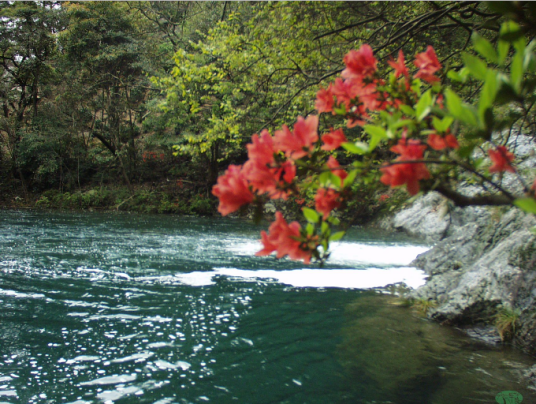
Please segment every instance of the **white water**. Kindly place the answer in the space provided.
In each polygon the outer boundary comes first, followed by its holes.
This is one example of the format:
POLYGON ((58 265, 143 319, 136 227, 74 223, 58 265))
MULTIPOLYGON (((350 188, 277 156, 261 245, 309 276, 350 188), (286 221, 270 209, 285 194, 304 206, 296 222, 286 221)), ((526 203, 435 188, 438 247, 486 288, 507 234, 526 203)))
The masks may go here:
MULTIPOLYGON (((274 270, 270 269, 250 270, 228 267, 217 267, 210 271, 196 271, 188 273, 181 273, 174 276, 158 277, 141 277, 136 279, 144 281, 163 280, 169 283, 177 283, 192 286, 208 286, 214 284, 216 276, 226 276, 231 278, 250 281, 263 280, 298 287, 365 289, 384 287, 391 284, 404 283, 411 288, 417 288, 423 285, 426 279, 426 274, 421 270, 408 266, 418 255, 428 250, 428 247, 399 245, 389 246, 374 244, 342 242, 334 243, 329 263, 349 267, 345 269, 331 269, 309 268, 290 270, 274 270), (356 269, 355 266, 366 267, 366 269, 356 269)), ((235 244, 228 245, 226 249, 232 254, 246 256, 251 256, 262 248, 261 243, 244 240, 233 240, 235 244)), ((274 258, 265 258, 268 263, 274 258)))

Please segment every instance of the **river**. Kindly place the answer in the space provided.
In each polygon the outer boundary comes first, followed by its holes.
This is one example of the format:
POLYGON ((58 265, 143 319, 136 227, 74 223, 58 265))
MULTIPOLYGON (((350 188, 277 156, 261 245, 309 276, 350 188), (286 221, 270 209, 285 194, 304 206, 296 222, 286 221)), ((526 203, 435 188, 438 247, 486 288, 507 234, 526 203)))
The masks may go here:
POLYGON ((0 211, 0 404, 11 403, 145 403, 164 404, 183 403, 294 404, 391 403, 400 404, 495 403, 495 395, 504 390, 521 392, 527 403, 534 402, 535 394, 519 383, 519 373, 533 360, 506 347, 492 347, 467 338, 458 331, 424 320, 414 310, 397 306, 386 285, 402 282, 413 288, 424 283, 424 273, 408 266, 414 257, 430 247, 398 236, 352 230, 345 240, 335 245, 331 261, 323 268, 267 257, 255 257, 261 226, 233 219, 91 213, 57 213, 0 211))

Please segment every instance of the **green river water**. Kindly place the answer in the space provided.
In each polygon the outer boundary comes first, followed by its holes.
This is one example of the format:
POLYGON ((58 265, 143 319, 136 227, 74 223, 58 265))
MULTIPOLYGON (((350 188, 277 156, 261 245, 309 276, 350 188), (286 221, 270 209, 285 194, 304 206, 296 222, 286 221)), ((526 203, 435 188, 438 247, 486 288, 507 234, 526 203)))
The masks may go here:
POLYGON ((413 288, 423 283, 425 274, 407 265, 429 247, 398 237, 353 230, 347 239, 335 246, 331 262, 323 268, 253 255, 259 248, 259 227, 247 222, 228 219, 88 213, 46 213, 2 211, 0 217, 0 403, 144 403, 165 404, 180 403, 297 404, 388 403, 496 403, 495 394, 508 389, 522 393, 525 403, 536 403, 536 394, 519 383, 520 371, 534 360, 507 348, 488 346, 466 337, 458 331, 423 320, 413 310, 392 305, 394 299, 373 289, 404 281, 413 288))

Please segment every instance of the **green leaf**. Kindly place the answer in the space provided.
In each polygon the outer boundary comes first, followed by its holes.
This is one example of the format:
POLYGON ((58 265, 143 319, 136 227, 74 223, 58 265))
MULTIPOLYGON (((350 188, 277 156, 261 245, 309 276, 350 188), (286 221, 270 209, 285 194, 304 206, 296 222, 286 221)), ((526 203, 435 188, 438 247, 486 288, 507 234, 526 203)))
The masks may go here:
POLYGON ((465 123, 472 126, 477 126, 478 124, 478 112, 476 108, 471 105, 463 103, 462 113, 460 117, 460 120, 465 123))
POLYGON ((333 108, 333 112, 334 111, 336 115, 346 115, 346 108, 344 104, 342 104, 338 107, 333 108))
POLYGON ((358 173, 358 170, 353 170, 349 172, 347 177, 344 179, 343 186, 345 188, 353 183, 358 173))
POLYGON ((329 171, 324 171, 319 175, 319 179, 318 180, 320 184, 321 185, 326 186, 329 181, 331 172, 329 171))
POLYGON ((399 120, 394 123, 390 126, 390 129, 395 130, 399 128, 408 126, 413 124, 414 122, 413 120, 407 119, 402 119, 404 120, 399 120))
POLYGON ((449 88, 447 88, 445 92, 446 101, 447 107, 449 111, 454 117, 458 118, 462 113, 462 102, 460 98, 460 97, 449 88))
POLYGON ((302 208, 302 211, 304 216, 309 223, 318 223, 320 217, 318 213, 314 210, 309 208, 302 208))
POLYGON ((523 53, 517 52, 513 58, 511 65, 510 80, 512 87, 518 95, 521 89, 521 84, 523 77, 524 72, 523 69, 523 53))
POLYGON ((367 144, 362 142, 352 143, 346 142, 348 143, 342 143, 342 147, 349 152, 355 154, 363 155, 369 152, 369 148, 367 144))
POLYGON ((465 65, 473 76, 474 77, 480 80, 485 80, 487 71, 487 65, 484 61, 479 58, 468 53, 465 52, 461 55, 465 65))
POLYGON ((310 236, 314 234, 314 225, 310 223, 308 223, 306 227, 306 231, 309 236, 310 234, 310 236))
POLYGON ((490 69, 487 72, 485 82, 481 92, 478 107, 478 111, 482 120, 484 118, 484 114, 486 110, 491 107, 495 99, 498 89, 497 74, 494 70, 490 69))
POLYGON ((345 233, 344 231, 339 231, 341 232, 337 232, 332 235, 331 236, 329 239, 330 242, 333 242, 341 240, 344 237, 345 233))
POLYGON ((451 80, 457 82, 463 83, 465 81, 459 73, 453 70, 449 70, 447 74, 447 77, 451 80))
POLYGON ((325 234, 329 231, 329 227, 328 223, 324 222, 322 222, 321 227, 321 233, 323 234, 325 234))
POLYGON ((376 125, 366 125, 362 128, 366 131, 365 132, 372 136, 377 136, 385 138, 387 137, 386 131, 383 127, 376 125))
POLYGON ((453 122, 453 118, 449 116, 442 118, 441 120, 436 117, 433 117, 432 123, 434 127, 437 132, 442 133, 446 132, 453 122))
POLYGON ((374 150, 381 140, 382 140, 388 137, 386 130, 382 127, 375 125, 365 125, 364 128, 365 132, 371 135, 371 139, 369 145, 369 151, 370 151, 374 150))
POLYGON ((524 211, 530 213, 536 214, 536 200, 533 198, 520 198, 515 200, 514 200, 513 204, 520 208, 524 211))
POLYGON ((385 138, 377 135, 374 135, 371 139, 371 140, 369 145, 370 151, 374 150, 376 147, 380 142, 380 141, 384 139, 385 138))
POLYGON ((498 61, 499 65, 503 65, 505 61, 509 51, 510 45, 509 43, 505 41, 499 40, 498 47, 498 61))
POLYGON ((336 226, 340 225, 340 220, 337 218, 333 216, 329 216, 327 220, 330 223, 336 226))
POLYGON ((519 25, 515 21, 510 20, 502 24, 499 35, 500 35, 500 40, 506 41, 512 43, 519 39, 519 38, 523 37, 523 33, 519 25))
POLYGON ((472 36, 472 39, 475 50, 482 56, 492 63, 498 63, 498 55, 496 51, 490 42, 481 36, 474 32, 472 36))
POLYGON ((409 117, 414 117, 415 115, 415 110, 411 107, 405 104, 404 104, 400 106, 400 110, 406 115, 409 117))
POLYGON ((472 106, 468 104, 462 103, 461 99, 451 89, 447 88, 445 92, 446 101, 447 107, 450 113, 457 119, 469 125, 473 126, 477 126, 478 122, 478 117, 476 109, 472 106))
POLYGON ((418 122, 422 121, 429 113, 431 109, 432 100, 432 96, 431 89, 430 89, 424 93, 419 100, 417 104, 415 109, 416 113, 416 118, 418 122))
POLYGON ((340 177, 331 172, 329 172, 330 176, 329 175, 329 180, 335 187, 340 189, 342 185, 342 181, 340 177))

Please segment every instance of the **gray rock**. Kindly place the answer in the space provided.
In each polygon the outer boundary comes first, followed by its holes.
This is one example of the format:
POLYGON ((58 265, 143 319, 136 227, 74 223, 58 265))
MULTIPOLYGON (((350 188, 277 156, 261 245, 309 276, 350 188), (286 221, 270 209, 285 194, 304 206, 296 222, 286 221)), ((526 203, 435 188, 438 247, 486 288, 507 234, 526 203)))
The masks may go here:
MULTIPOLYGON (((452 324, 470 324, 494 321, 497 306, 501 306, 520 309, 525 314, 536 310, 536 273, 535 269, 536 257, 536 238, 529 230, 536 222, 534 217, 527 215, 515 208, 511 208, 502 215, 492 208, 487 221, 482 220, 485 216, 461 226, 453 226, 449 235, 427 252, 418 256, 412 264, 427 272, 430 276, 426 284, 412 293, 413 297, 437 300, 438 307, 430 314, 432 318, 452 324)), ((518 344, 532 352, 536 352, 536 332, 533 332, 536 321, 536 316, 521 315, 520 328, 516 334, 518 344)), ((474 217, 475 212, 469 214, 474 217)))
POLYGON ((421 237, 428 241, 433 242, 437 241, 443 238, 449 228, 450 222, 450 215, 448 215, 448 201, 436 192, 432 192, 418 199, 408 208, 401 211, 395 215, 392 222, 392 226, 397 230, 402 230, 411 235, 421 237))

